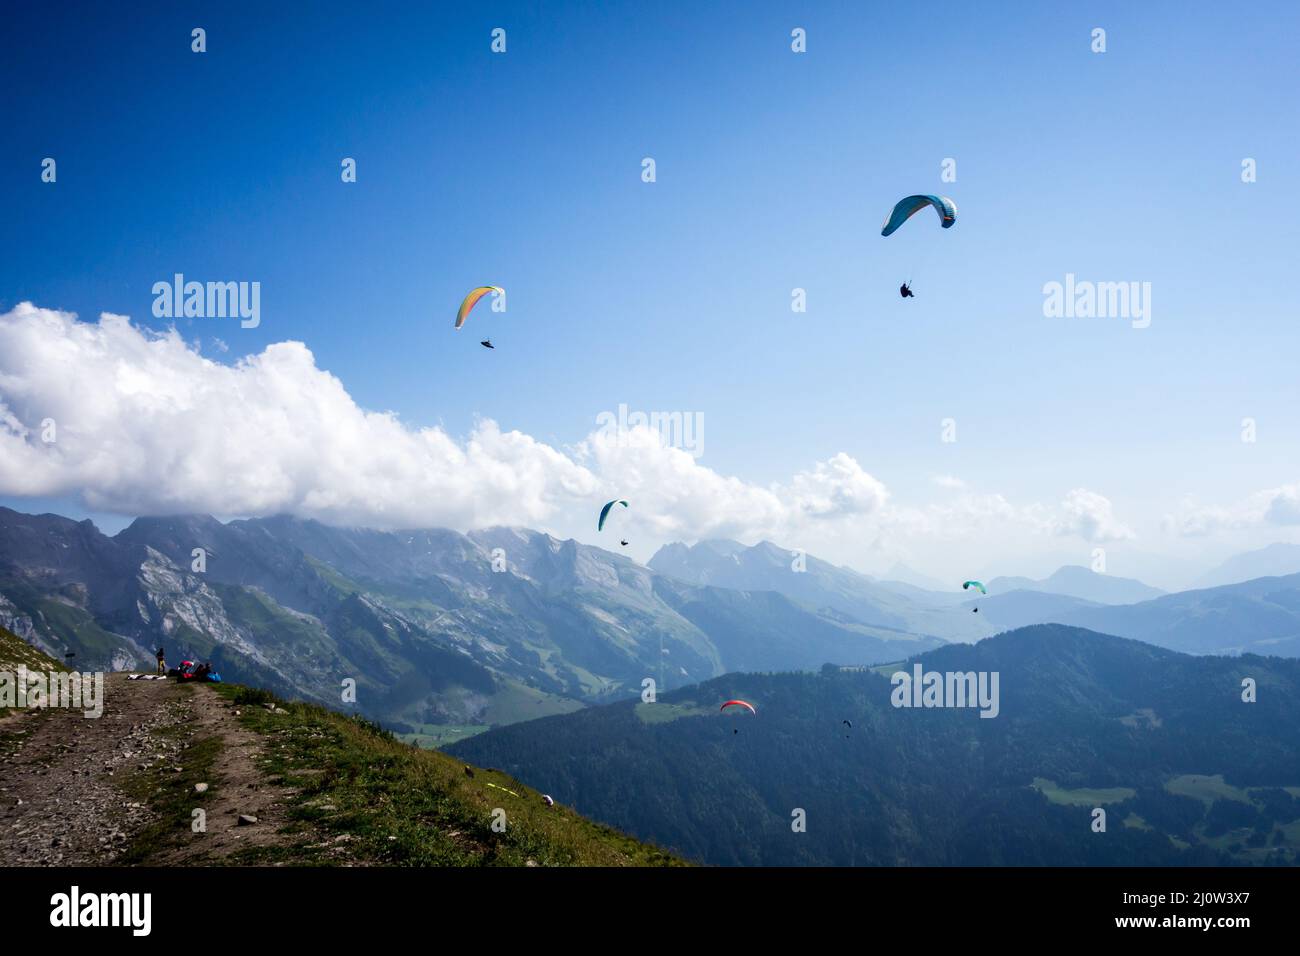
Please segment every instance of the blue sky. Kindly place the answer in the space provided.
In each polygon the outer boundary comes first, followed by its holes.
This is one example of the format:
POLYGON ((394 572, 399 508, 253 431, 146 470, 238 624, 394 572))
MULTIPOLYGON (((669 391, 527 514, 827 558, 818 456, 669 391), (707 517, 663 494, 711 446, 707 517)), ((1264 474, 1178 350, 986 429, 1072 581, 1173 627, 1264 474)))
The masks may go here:
MULTIPOLYGON (((935 476, 956 476, 972 491, 1052 508, 1074 488, 1102 494, 1133 534, 1114 549, 1206 557, 1294 536, 1292 526, 1241 520, 1221 534, 1185 539, 1159 526, 1185 495, 1222 510, 1297 480, 1294 259, 1300 231, 1286 194, 1300 150, 1295 93, 1297 6, 1279 2, 1232 8, 1211 4, 664 4, 470 4, 416 12, 398 4, 317 4, 291 11, 264 4, 134 4, 131 17, 97 4, 14 10, 2 53, 6 119, 0 128, 0 313, 24 301, 91 320, 112 311, 154 330, 151 285, 180 271, 189 279, 261 281, 262 323, 254 330, 227 319, 177 320, 177 331, 226 365, 285 340, 302 341, 359 405, 464 439, 485 418, 562 449, 589 435, 600 412, 618 407, 702 412, 706 425, 704 467, 765 487, 845 452, 888 488, 891 503, 925 508, 936 501, 935 476), (1042 286, 1065 278, 1152 283, 1152 322, 1044 318, 1042 286), (940 191, 957 200, 959 224, 944 232, 927 213, 884 240, 878 225, 898 197, 940 191), (465 335, 450 330, 458 299, 480 283, 508 289, 507 314, 476 313, 465 335), (57 158, 58 184, 40 182, 40 160, 57 158), (340 182, 341 158, 357 158, 358 183, 340 182), (207 29, 208 53, 190 52, 192 27, 207 29), (808 53, 791 53, 791 28, 807 29, 808 53), (944 417, 958 419, 958 442, 938 441, 944 417), (1241 418, 1258 420, 1258 442, 1240 442, 1241 418), (1258 160, 1258 183, 1240 182, 1242 158, 1258 160), (492 28, 507 30, 507 54, 490 53, 492 28), (792 288, 807 289, 808 312, 790 312, 792 288), (1090 52, 1092 28, 1107 30, 1107 53, 1090 52), (657 182, 641 182, 641 159, 656 159, 657 182), (940 183, 940 163, 955 158, 957 182, 940 183), (910 276, 917 298, 901 301, 896 286, 910 276)), ((993 554, 1015 574, 1088 552, 1096 542, 1055 533, 1033 545, 992 528, 961 555, 993 554)), ((867 556, 841 537, 824 549, 866 570, 880 562, 941 563, 944 542, 867 556)), ((51 495, 0 494, 0 504, 96 511, 62 489, 51 495)))

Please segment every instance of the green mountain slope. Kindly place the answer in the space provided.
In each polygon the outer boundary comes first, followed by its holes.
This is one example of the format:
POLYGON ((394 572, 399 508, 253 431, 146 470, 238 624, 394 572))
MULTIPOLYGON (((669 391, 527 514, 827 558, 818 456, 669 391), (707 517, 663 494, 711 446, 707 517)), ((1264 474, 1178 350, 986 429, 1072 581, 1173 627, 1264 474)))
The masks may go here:
POLYGON ((1140 603, 1120 606, 1076 608, 1054 618, 1061 622, 1142 640, 1188 653, 1217 654, 1254 653, 1300 658, 1300 573, 1285 576, 1258 578, 1245 582, 1166 595, 1140 603))
POLYGON ((0 671, 15 672, 21 665, 32 671, 63 671, 67 669, 63 664, 28 643, 4 627, 0 627, 0 671))

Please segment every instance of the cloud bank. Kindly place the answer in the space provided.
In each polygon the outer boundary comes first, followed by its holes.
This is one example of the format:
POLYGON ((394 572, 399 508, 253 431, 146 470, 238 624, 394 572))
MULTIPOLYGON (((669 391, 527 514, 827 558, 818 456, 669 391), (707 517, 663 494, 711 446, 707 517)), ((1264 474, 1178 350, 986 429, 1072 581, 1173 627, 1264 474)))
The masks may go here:
POLYGON ((1300 526, 1300 481, 1262 490, 1230 505, 1203 505, 1191 498, 1184 498, 1175 510, 1164 517, 1163 522, 1166 531, 1185 537, 1205 537, 1224 532, 1269 528, 1286 528, 1300 526))
MULTIPOLYGON (((920 535, 948 538, 1010 527, 1033 534, 1075 536, 1094 543, 1134 537, 1102 494, 1075 488, 1057 506, 1013 505, 998 494, 980 494, 952 475, 935 482, 949 497, 922 507, 896 505, 886 485, 842 451, 768 487, 716 473, 647 427, 614 434, 597 429, 571 449, 556 448, 485 419, 460 439, 437 427, 415 428, 392 413, 361 409, 336 377, 319 367, 303 342, 280 342, 230 365, 205 357, 174 330, 160 333, 133 326, 127 317, 105 313, 96 324, 24 302, 0 317, 0 495, 80 498, 92 510, 130 515, 199 512, 230 516, 288 513, 333 524, 394 528, 442 526, 463 530, 491 525, 586 526, 602 501, 615 495, 636 500, 632 525, 664 540, 726 537, 797 542, 812 537, 885 540, 920 535)), ((1300 499, 1294 490, 1274 520, 1300 521, 1300 499)))

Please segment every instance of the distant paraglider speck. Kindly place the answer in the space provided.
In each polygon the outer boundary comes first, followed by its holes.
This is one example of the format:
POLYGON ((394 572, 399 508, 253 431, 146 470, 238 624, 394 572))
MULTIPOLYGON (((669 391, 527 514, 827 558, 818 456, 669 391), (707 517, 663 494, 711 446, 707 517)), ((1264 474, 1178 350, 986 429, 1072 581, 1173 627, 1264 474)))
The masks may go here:
POLYGON ((483 340, 479 344, 489 349, 495 349, 494 345, 492 344, 490 340, 483 340))

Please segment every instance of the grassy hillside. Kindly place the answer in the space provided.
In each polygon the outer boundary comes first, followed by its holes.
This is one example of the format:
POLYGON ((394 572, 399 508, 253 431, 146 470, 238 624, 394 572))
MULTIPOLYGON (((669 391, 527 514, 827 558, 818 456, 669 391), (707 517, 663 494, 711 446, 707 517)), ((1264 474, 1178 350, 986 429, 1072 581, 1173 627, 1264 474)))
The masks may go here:
MULTIPOLYGON (((680 866, 681 860, 558 805, 546 807, 541 794, 500 772, 475 768, 467 776, 463 761, 405 744, 375 725, 310 704, 282 702, 268 692, 221 684, 214 689, 238 707, 240 724, 264 738, 263 768, 271 785, 294 788, 289 800, 289 843, 243 851, 228 861, 237 864, 457 866, 680 866), (505 823, 503 832, 493 830, 494 816, 505 823)), ((162 773, 143 787, 164 819, 188 816, 195 801, 191 788, 215 758, 212 742, 198 741, 188 749, 200 766, 181 773, 162 773)), ((153 852, 165 851, 169 832, 178 841, 176 826, 168 825, 145 840, 153 852)), ((149 850, 131 861, 149 863, 149 850)))
POLYGON ((29 644, 5 628, 0 627, 0 670, 15 672, 19 666, 25 666, 30 670, 46 671, 51 670, 62 671, 67 669, 64 665, 29 644))
MULTIPOLYGON (((0 671, 16 673, 20 666, 24 666, 30 671, 50 672, 67 670, 64 664, 45 654, 5 628, 0 627, 0 671)), ((0 718, 6 718, 18 712, 16 708, 6 706, 0 701, 0 718)))

